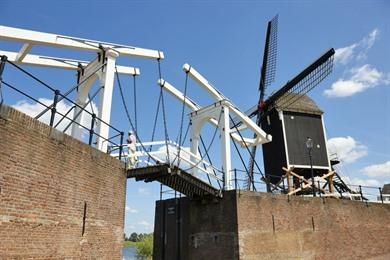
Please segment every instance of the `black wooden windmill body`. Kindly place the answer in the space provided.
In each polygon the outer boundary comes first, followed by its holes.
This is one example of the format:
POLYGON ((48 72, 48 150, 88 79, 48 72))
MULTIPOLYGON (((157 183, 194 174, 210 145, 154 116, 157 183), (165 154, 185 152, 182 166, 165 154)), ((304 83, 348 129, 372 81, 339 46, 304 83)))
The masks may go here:
MULTIPOLYGON (((306 94, 316 86, 331 73, 333 66, 333 56, 335 52, 333 48, 327 51, 315 61, 268 98, 264 99, 266 88, 274 81, 275 75, 277 48, 277 38, 278 16, 268 22, 264 52, 263 61, 261 69, 259 89, 260 95, 257 107, 251 110, 250 117, 256 116, 256 122, 266 132, 273 136, 273 141, 263 145, 263 156, 266 180, 271 184, 277 184, 285 173, 282 168, 291 169, 303 176, 308 176, 313 165, 315 176, 323 175, 324 171, 331 171, 331 166, 328 157, 322 112, 314 102, 306 94), (311 137, 314 143, 312 154, 313 160, 310 164, 305 144, 307 137, 311 137)), ((246 189, 252 189, 254 182, 254 169, 256 150, 256 146, 252 146, 249 164, 249 174, 246 184, 246 189)))

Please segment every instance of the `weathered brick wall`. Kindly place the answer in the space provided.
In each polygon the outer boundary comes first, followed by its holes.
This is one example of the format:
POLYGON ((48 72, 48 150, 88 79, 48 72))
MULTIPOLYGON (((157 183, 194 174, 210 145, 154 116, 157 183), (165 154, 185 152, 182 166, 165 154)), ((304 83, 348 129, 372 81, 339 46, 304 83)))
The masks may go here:
POLYGON ((333 199, 290 197, 283 195, 274 195, 262 193, 244 192, 238 198, 238 228, 240 252, 240 259, 380 259, 390 259, 390 205, 370 203, 368 204, 359 202, 333 199))
POLYGON ((155 259, 177 259, 177 246, 181 245, 181 259, 241 259, 245 260, 272 259, 390 259, 390 204, 363 203, 354 201, 341 200, 329 198, 325 199, 316 198, 288 197, 284 195, 274 195, 266 193, 229 191, 224 193, 224 197, 219 203, 195 201, 184 198, 177 200, 158 201, 156 205, 155 234, 155 248, 154 255, 155 259), (166 238, 165 257, 161 255, 164 236, 166 238), (180 241, 176 240, 180 233, 180 241), (180 230, 177 229, 180 222, 180 230))
POLYGON ((0 259, 121 259, 124 221, 126 178, 122 163, 99 151, 41 123, 13 109, 3 106, 0 110, 0 259), (86 208, 85 222, 83 221, 85 204, 86 208), (83 234, 83 222, 85 229, 83 234))

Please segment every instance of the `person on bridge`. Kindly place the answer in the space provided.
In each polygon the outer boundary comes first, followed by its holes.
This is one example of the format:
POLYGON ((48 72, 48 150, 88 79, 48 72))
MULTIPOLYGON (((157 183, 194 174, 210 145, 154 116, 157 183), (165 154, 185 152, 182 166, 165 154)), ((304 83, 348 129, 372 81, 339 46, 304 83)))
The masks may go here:
POLYGON ((135 167, 137 163, 138 159, 136 155, 136 137, 133 131, 129 131, 128 133, 127 144, 128 151, 127 162, 127 169, 131 169, 135 167))

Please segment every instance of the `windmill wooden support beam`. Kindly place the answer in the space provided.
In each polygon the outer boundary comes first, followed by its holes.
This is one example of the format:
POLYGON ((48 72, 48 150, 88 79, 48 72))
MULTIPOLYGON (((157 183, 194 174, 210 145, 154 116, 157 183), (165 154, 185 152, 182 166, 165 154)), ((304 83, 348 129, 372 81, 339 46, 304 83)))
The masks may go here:
POLYGON ((313 188, 313 187, 318 190, 323 194, 327 196, 334 196, 333 177, 336 173, 334 171, 330 171, 327 173, 321 176, 316 176, 316 178, 321 180, 327 184, 322 187, 318 185, 318 187, 317 188, 316 183, 312 183, 311 179, 307 179, 304 177, 294 172, 294 167, 287 168, 283 167, 282 169, 287 173, 281 178, 287 178, 287 185, 288 183, 287 194, 289 195, 293 195, 308 188, 313 188), (295 178, 300 182, 299 187, 296 187, 293 182, 293 178, 295 178), (329 190, 328 191, 323 188, 327 185, 329 186, 329 190))
POLYGON ((287 178, 287 175, 285 175, 281 177, 279 181, 275 184, 272 183, 268 181, 264 178, 261 179, 270 186, 270 192, 277 191, 275 190, 280 190, 284 192, 286 191, 286 190, 284 186, 284 179, 287 178))

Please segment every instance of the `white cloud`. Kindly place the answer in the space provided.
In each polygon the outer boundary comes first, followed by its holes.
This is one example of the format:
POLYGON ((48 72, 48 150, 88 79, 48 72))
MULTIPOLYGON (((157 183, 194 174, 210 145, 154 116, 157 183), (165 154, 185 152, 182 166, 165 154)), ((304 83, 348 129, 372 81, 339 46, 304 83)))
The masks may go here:
POLYGON ((148 232, 153 232, 153 225, 147 221, 143 220, 144 221, 137 222, 137 225, 140 227, 138 228, 145 231, 143 232, 150 233, 148 232))
MULTIPOLYGON (((360 67, 356 67, 351 69, 347 72, 349 76, 345 78, 341 78, 334 82, 330 88, 324 91, 324 95, 328 97, 347 97, 382 84, 386 85, 390 84, 390 73, 384 73, 379 71, 375 68, 368 64, 366 64, 360 67)), ((359 41, 348 46, 336 49, 336 52, 334 58, 335 63, 339 63, 345 65, 351 61, 364 61, 367 57, 367 52, 371 49, 378 38, 380 32, 378 29, 374 29, 370 34, 359 41)))
POLYGON ((334 57, 334 61, 345 65, 346 64, 354 57, 354 50, 356 49, 357 45, 358 44, 352 44, 352 45, 345 47, 341 47, 343 48, 336 49, 334 57))
POLYGON ((371 165, 363 168, 361 171, 364 174, 370 177, 373 177, 386 178, 390 179, 390 161, 387 161, 387 162, 380 164, 371 165))
POLYGON ((367 53, 369 49, 371 49, 374 44, 380 33, 381 32, 377 29, 374 29, 368 36, 363 38, 359 44, 361 48, 361 51, 357 54, 356 59, 359 60, 365 60, 367 57, 367 53))
POLYGON ((151 194, 149 190, 150 189, 144 188, 140 187, 142 188, 138 188, 138 192, 140 195, 147 196, 151 195, 151 194))
POLYGON ((145 221, 141 221, 136 224, 147 227, 151 227, 152 225, 148 222, 144 220, 145 221))
MULTIPOLYGON (((46 107, 40 104, 41 103, 48 106, 52 105, 52 99, 40 98, 38 100, 40 103, 34 103, 36 102, 31 103, 25 100, 18 101, 15 105, 12 105, 12 107, 32 117, 36 116, 43 111, 46 107)), ((56 107, 58 113, 65 115, 72 106, 71 104, 64 101, 60 101, 56 107)), ((91 116, 86 113, 82 113, 81 120, 81 124, 87 128, 89 128, 91 123, 91 116)), ((49 110, 39 118, 39 122, 40 121, 46 124, 50 123, 51 112, 49 110)), ((67 127, 71 120, 65 118, 57 127, 61 132, 67 127)), ((56 125, 62 117, 61 115, 57 114, 54 121, 54 125, 56 125)), ((92 102, 93 111, 98 114, 98 110, 95 104, 92 102)), ((66 116, 69 118, 73 118, 73 114, 74 110, 73 110, 66 116)), ((91 106, 88 105, 86 108, 87 111, 91 112, 91 106)), ((66 132, 68 135, 71 130, 70 126, 66 132)))
POLYGON ((347 136, 348 137, 338 137, 329 139, 327 143, 328 145, 328 149, 330 154, 336 153, 338 157, 339 160, 345 163, 352 163, 356 161, 358 159, 367 155, 368 154, 367 149, 367 147, 359 143, 351 137, 347 136))
POLYGON ((350 179, 350 178, 346 176, 342 176, 342 178, 346 184, 351 185, 356 187, 350 187, 354 190, 356 190, 358 189, 358 185, 370 187, 382 187, 383 185, 384 184, 375 179, 364 179, 355 177, 355 178, 350 179))
POLYGON ((131 213, 138 213, 139 211, 138 210, 133 208, 128 205, 126 205, 125 210, 126 212, 131 213))
POLYGON ((332 84, 331 88, 324 91, 324 95, 328 97, 344 97, 351 96, 357 93, 365 91, 367 89, 375 87, 381 84, 386 85, 390 85, 390 75, 379 71, 375 68, 368 64, 366 64, 357 68, 353 68, 349 71, 350 77, 346 79, 341 78, 332 84))
POLYGON ((366 59, 368 50, 370 50, 379 36, 380 32, 378 29, 374 29, 369 35, 365 37, 361 40, 348 46, 336 49, 336 54, 335 52, 334 60, 336 63, 340 63, 344 65, 345 65, 349 62, 354 59, 359 60, 361 61, 366 59))

